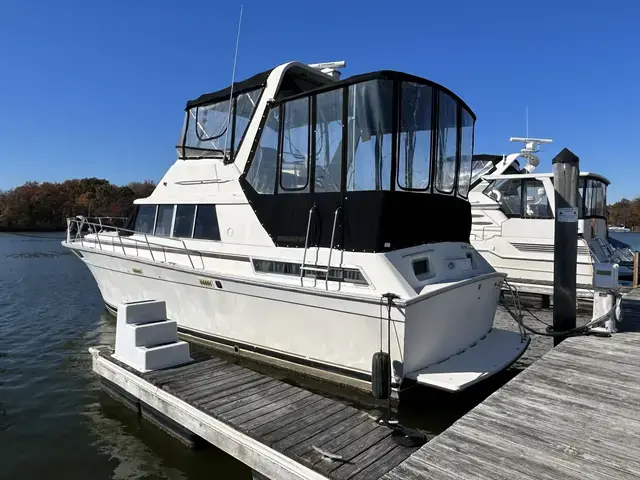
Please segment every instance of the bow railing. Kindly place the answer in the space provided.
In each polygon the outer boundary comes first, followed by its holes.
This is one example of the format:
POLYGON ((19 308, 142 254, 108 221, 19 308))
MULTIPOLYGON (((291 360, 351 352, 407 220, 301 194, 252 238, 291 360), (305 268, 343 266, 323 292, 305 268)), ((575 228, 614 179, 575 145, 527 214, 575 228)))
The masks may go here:
POLYGON ((67 243, 79 242, 82 247, 117 253, 121 253, 126 257, 132 256, 139 257, 148 252, 148 256, 152 261, 167 262, 167 254, 185 254, 189 261, 189 265, 194 269, 203 269, 204 265, 201 253, 197 251, 189 249, 183 239, 172 237, 160 237, 113 225, 108 223, 110 220, 117 219, 121 220, 121 217, 87 217, 79 216, 67 218, 67 243), (194 262, 194 257, 200 260, 198 268, 194 262))

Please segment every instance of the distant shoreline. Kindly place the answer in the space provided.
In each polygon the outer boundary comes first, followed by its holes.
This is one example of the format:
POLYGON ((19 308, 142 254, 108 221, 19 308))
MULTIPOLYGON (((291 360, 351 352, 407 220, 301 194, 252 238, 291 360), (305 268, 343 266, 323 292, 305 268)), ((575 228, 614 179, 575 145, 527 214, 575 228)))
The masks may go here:
POLYGON ((22 228, 18 229, 18 228, 14 229, 12 228, 0 227, 0 233, 59 233, 66 232, 66 228, 61 227, 53 229, 54 228, 22 228))

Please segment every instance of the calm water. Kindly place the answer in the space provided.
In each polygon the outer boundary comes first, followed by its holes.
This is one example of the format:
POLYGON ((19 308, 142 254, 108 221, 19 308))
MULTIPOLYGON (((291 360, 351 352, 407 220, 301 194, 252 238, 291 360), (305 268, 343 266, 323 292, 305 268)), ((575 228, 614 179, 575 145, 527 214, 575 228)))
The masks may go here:
MULTIPOLYGON (((0 234, 0 470, 2 479, 46 478, 77 479, 172 479, 251 478, 250 471, 243 465, 213 447, 191 452, 181 444, 101 393, 99 381, 91 371, 91 359, 87 347, 114 342, 115 320, 105 313, 98 289, 88 269, 74 256, 60 246, 61 234, 44 239, 12 235, 0 234)), ((552 340, 537 336, 525 355, 514 367, 456 396, 417 387, 404 393, 398 417, 406 425, 422 428, 432 435, 440 432, 549 349, 552 340)), ((253 365, 257 369, 308 388, 335 396, 374 412, 377 407, 369 396, 356 395, 348 391, 253 365)), ((498 327, 516 330, 515 323, 500 309, 495 319, 498 327)), ((533 310, 541 320, 551 322, 550 311, 533 310)), ((530 325, 543 329, 542 325, 530 319, 530 325)))
POLYGON ((636 251, 640 251, 640 232, 609 232, 610 236, 631 246, 632 249, 636 251))
POLYGON ((0 479, 54 478, 67 479, 172 479, 251 478, 250 471, 243 465, 214 448, 192 452, 167 435, 145 422, 101 393, 98 379, 91 372, 91 358, 87 351, 89 346, 114 342, 115 321, 104 312, 99 292, 87 268, 60 246, 61 235, 52 240, 0 234, 0 479))

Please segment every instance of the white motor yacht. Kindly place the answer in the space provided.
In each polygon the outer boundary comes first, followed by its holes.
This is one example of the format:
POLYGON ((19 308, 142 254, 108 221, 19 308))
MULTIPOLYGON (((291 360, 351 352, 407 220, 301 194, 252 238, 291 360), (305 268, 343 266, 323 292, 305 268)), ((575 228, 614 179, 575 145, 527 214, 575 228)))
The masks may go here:
POLYGON ((390 350, 394 388, 404 380, 452 391, 463 389, 507 367, 525 351, 529 338, 492 327, 504 274, 496 272, 470 244, 471 212, 468 196, 472 163, 475 114, 456 94, 431 81, 400 72, 381 71, 339 80, 336 70, 291 62, 188 102, 176 160, 149 197, 135 200, 135 212, 126 228, 108 228, 86 219, 70 219, 66 245, 90 268, 108 308, 115 311, 120 303, 155 299, 166 301, 169 319, 176 320, 184 338, 349 385, 370 388, 373 353, 390 350), (389 320, 383 294, 395 294, 389 320))
MULTIPOLYGON (((508 282, 522 292, 553 296, 554 228, 555 199, 552 173, 533 173, 539 163, 539 139, 526 138, 526 147, 519 152, 507 155, 474 155, 471 189, 469 197, 472 207, 472 222, 471 243, 496 270, 508 274, 508 282)), ((577 294, 579 298, 593 299, 593 264, 599 262, 620 264, 620 276, 623 281, 630 275, 629 262, 633 263, 633 254, 629 248, 613 245, 608 236, 606 192, 609 181, 604 177, 595 173, 580 172, 579 189, 577 264, 577 294)))

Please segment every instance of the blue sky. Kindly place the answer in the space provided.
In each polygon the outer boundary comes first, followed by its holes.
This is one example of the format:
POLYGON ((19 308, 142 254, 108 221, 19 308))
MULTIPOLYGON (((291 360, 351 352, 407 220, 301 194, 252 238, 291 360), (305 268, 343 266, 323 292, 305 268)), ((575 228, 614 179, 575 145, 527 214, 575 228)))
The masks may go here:
MULTIPOLYGON (((529 135, 554 138, 554 145, 544 147, 541 169, 549 170, 551 157, 566 145, 581 157, 581 170, 597 171, 612 180, 609 201, 640 195, 640 94, 637 89, 640 82, 640 2, 634 0, 599 2, 557 1, 526 2, 461 0, 454 2, 322 1, 245 1, 237 71, 238 80, 291 59, 310 63, 343 59, 349 64, 343 76, 381 69, 397 69, 433 79, 458 93, 478 115, 475 153, 506 153, 514 150, 507 138, 525 134, 525 106, 529 109, 529 135)), ((230 82, 240 2, 137 0, 86 1, 4 0, 0 5, 0 190, 28 181, 60 181, 72 177, 98 176, 120 184, 135 180, 159 180, 175 158, 174 148, 182 122, 184 102, 202 93, 222 88, 230 82)))

